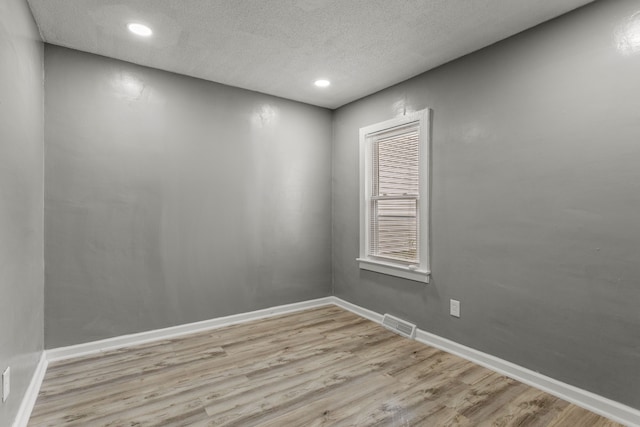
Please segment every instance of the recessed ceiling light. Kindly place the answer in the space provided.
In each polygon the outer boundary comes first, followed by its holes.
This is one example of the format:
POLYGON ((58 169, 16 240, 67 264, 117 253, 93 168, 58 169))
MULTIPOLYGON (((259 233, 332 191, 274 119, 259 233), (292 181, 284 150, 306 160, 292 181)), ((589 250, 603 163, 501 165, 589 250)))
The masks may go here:
POLYGON ((319 79, 314 82, 315 86, 320 87, 327 87, 331 84, 330 81, 323 79, 319 79))
POLYGON ((152 30, 147 26, 142 24, 136 23, 129 23, 127 26, 130 32, 140 36, 147 37, 151 35, 152 34, 152 30))

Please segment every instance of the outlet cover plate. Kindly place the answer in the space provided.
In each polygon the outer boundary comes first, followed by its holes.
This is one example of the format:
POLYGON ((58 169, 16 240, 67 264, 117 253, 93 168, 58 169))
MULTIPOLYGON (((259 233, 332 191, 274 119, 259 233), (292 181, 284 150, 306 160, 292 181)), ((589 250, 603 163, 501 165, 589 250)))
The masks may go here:
POLYGON ((460 301, 452 299, 450 301, 450 315, 456 317, 460 318, 460 301))
POLYGON ((5 402, 8 398, 10 391, 10 367, 7 367, 5 371, 3 372, 2 377, 2 401, 5 402))

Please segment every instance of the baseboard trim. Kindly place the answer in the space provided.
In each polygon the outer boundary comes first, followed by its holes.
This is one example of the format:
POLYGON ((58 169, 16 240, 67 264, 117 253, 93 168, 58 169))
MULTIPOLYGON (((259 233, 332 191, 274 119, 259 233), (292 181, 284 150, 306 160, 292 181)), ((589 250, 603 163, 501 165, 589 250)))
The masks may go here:
POLYGON ((12 427, 26 427, 37 399, 46 371, 48 363, 44 352, 42 352, 39 361, 33 374, 31 380, 19 407, 18 411, 12 427))
MULTIPOLYGON (((217 328, 333 304, 377 323, 381 324, 383 316, 379 313, 362 307, 334 296, 285 305, 156 330, 127 335, 71 346, 53 349, 45 351, 20 408, 14 427, 26 426, 37 397, 48 362, 56 361, 98 353, 128 346, 136 345, 158 340, 166 339, 217 328)), ((422 330, 417 329, 415 338, 418 342, 435 347, 544 391, 622 424, 632 427, 640 427, 640 411, 636 409, 546 376, 502 359, 422 330)))
MULTIPOLYGON (((620 403, 560 381, 491 355, 425 331, 417 329, 415 340, 424 344, 429 345, 458 356, 477 364, 553 395, 617 422, 630 427, 640 427, 640 411, 620 403)), ((381 323, 383 315, 332 296, 334 304, 377 323, 381 323)))
POLYGON ((45 351, 47 361, 52 362, 90 355, 129 346, 138 345, 153 341, 173 338, 193 333, 209 330, 283 314, 291 313, 325 305, 335 304, 331 296, 317 299, 284 305, 202 321, 165 328, 115 337, 107 339, 52 349, 45 351))
POLYGON ((332 303, 342 308, 352 312, 361 316, 362 317, 380 324, 382 324, 383 315, 374 311, 365 308, 349 302, 334 296, 332 297, 332 303))

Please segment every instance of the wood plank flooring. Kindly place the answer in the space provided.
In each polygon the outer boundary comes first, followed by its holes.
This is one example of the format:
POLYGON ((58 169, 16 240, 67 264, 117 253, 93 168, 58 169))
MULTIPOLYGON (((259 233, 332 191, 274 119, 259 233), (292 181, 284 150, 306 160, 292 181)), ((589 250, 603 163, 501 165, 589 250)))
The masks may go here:
POLYGON ((442 351, 396 335, 376 324, 335 306, 328 306, 301 312, 117 350, 51 364, 47 371, 29 426, 311 426, 599 426, 619 426, 613 422, 533 388, 442 351))

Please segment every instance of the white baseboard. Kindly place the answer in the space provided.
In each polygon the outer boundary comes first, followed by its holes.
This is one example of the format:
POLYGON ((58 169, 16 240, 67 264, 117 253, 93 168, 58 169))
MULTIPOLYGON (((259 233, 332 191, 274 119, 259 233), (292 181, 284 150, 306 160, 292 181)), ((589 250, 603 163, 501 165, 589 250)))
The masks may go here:
POLYGON ((317 299, 284 305, 202 321, 165 328, 109 338, 102 340, 48 350, 45 351, 47 361, 52 362, 99 353, 124 347, 143 344, 148 342, 173 338, 180 336, 260 319, 335 303, 331 296, 317 299))
MULTIPOLYGON (((39 390, 46 368, 47 362, 62 360, 145 343, 246 322, 331 304, 336 305, 377 323, 382 323, 382 314, 370 310, 351 303, 334 296, 328 297, 239 314, 151 331, 116 337, 103 340, 44 351, 46 356, 39 365, 20 412, 22 421, 17 420, 13 427, 21 427, 25 426, 39 390)), ((448 352, 551 394, 620 423, 632 427, 640 427, 640 411, 622 404, 557 380, 491 355, 418 329, 416 333, 416 340, 424 344, 432 346, 448 352)))
POLYGON ((47 364, 48 363, 44 352, 43 352, 40 357, 39 361, 37 365, 26 392, 24 396, 13 424, 13 427, 26 427, 35 404, 46 372, 47 364))
POLYGON ((330 297, 333 304, 350 311, 361 316, 362 317, 380 324, 382 323, 383 315, 379 313, 373 311, 354 304, 334 296, 330 297))
MULTIPOLYGON (((429 345, 458 356, 477 364, 553 395, 617 422, 630 427, 640 427, 640 411, 620 403, 554 379, 510 362, 419 329, 417 329, 415 340, 424 344, 429 345)), ((332 296, 334 304, 377 323, 381 323, 383 315, 332 296)))

